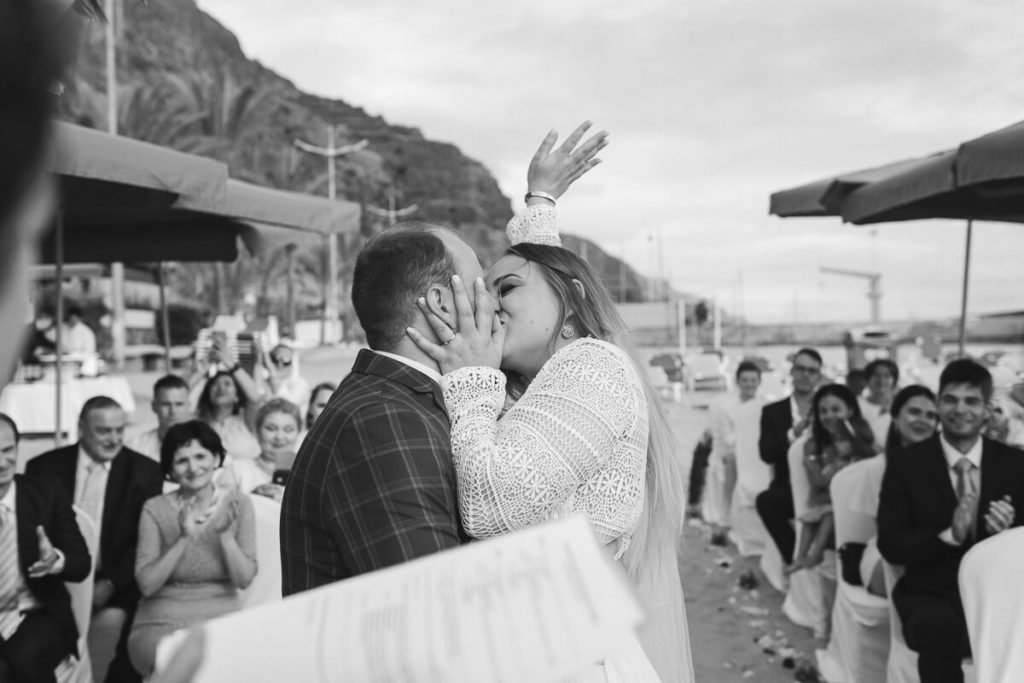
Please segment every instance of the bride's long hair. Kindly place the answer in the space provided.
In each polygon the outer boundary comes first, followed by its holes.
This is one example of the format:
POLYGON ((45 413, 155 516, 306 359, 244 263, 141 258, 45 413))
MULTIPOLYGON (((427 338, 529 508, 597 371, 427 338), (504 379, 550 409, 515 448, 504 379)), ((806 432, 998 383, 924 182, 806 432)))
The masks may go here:
POLYGON ((591 336, 611 343, 623 350, 632 359, 647 399, 649 418, 649 434, 647 451, 645 503, 630 545, 623 557, 623 565, 641 593, 650 588, 657 579, 658 569, 677 562, 677 546, 681 537, 683 518, 683 477, 677 454, 678 446, 658 394, 654 389, 642 361, 631 340, 627 327, 616 307, 607 288, 588 263, 572 252, 562 247, 524 243, 511 247, 508 253, 520 257, 539 268, 545 279, 561 300, 562 320, 555 333, 566 323, 572 323, 580 337, 591 336), (574 279, 582 285, 582 291, 574 284, 574 279))

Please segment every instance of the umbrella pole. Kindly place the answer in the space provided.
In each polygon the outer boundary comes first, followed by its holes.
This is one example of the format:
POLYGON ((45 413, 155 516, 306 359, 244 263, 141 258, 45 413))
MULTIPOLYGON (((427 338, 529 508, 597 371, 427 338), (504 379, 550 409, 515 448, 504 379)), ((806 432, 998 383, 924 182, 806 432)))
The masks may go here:
POLYGON ((964 357, 965 353, 966 328, 969 274, 970 267, 973 223, 970 218, 967 222, 965 254, 963 273, 962 294, 960 320, 958 348, 958 357, 964 357))
POLYGON ((164 265, 161 261, 157 267, 160 301, 162 329, 162 341, 164 349, 165 369, 166 374, 171 374, 171 348, 169 328, 169 311, 166 296, 166 286, 164 265))
POLYGON ((56 355, 55 374, 55 446, 59 448, 63 445, 62 416, 62 390, 63 378, 62 367, 63 345, 63 326, 64 312, 62 284, 63 280, 64 250, 63 237, 63 211, 58 211, 56 216, 55 235, 55 276, 57 289, 56 304, 55 351, 56 355))

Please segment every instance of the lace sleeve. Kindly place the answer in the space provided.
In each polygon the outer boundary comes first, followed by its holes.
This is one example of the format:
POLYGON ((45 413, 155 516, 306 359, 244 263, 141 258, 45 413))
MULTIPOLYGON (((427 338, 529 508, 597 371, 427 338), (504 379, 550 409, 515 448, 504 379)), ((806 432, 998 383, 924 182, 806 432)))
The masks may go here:
POLYGON ((452 443, 463 526, 471 536, 484 537, 528 527, 567 509, 586 512, 603 543, 627 537, 636 523, 642 501, 646 456, 647 418, 643 395, 631 364, 618 349, 604 342, 584 338, 561 350, 550 359, 521 398, 498 423, 497 416, 504 403, 504 378, 499 371, 487 368, 464 368, 443 377, 442 384, 452 423, 452 443))
POLYGON ((513 216, 507 227, 507 235, 512 246, 522 243, 542 244, 552 246, 561 246, 561 241, 557 227, 557 215, 555 207, 547 204, 536 204, 527 207, 513 216))

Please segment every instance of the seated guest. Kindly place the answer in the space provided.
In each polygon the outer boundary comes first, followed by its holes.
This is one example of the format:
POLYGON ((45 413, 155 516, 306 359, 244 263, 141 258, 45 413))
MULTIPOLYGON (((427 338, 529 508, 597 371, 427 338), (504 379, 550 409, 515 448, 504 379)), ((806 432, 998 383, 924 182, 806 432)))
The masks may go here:
MULTIPOLYGON (((865 468, 865 475, 859 480, 860 484, 851 494, 851 508, 857 512, 877 519, 880 491, 887 461, 900 455, 901 450, 913 444, 929 439, 935 434, 938 424, 938 416, 935 395, 930 389, 920 385, 911 385, 900 390, 895 396, 891 405, 892 420, 883 455, 870 458, 859 466, 865 468)), ((868 592, 882 597, 886 596, 881 558, 877 548, 877 538, 872 538, 867 542, 858 564, 861 583, 868 592)))
POLYGON ((94 581, 94 621, 102 615, 102 621, 118 633, 118 646, 106 680, 115 681, 139 680, 127 659, 126 643, 127 627, 138 601, 138 591, 134 577, 134 561, 140 515, 145 501, 161 492, 162 477, 159 465, 147 457, 123 446, 124 431, 127 420, 125 412, 115 400, 104 395, 87 400, 82 409, 78 426, 80 437, 79 443, 38 455, 27 463, 26 471, 29 476, 58 482, 75 504, 93 519, 99 531, 99 554, 94 581))
POLYGON ((1024 449, 1024 407, 1015 402, 1007 390, 998 390, 994 394, 990 404, 990 417, 984 433, 987 437, 1019 449, 1024 449))
POLYGON ((887 438, 891 421, 890 407, 899 379, 899 368, 893 361, 886 359, 877 359, 869 363, 864 370, 867 380, 867 392, 859 398, 860 410, 870 426, 875 436, 876 443, 883 444, 887 438))
POLYGON ((284 480, 295 458, 296 445, 301 425, 301 416, 297 406, 284 398, 272 398, 258 410, 256 421, 257 437, 260 447, 260 455, 255 459, 234 461, 231 466, 232 475, 240 491, 266 496, 280 501, 283 494, 284 480))
POLYGON ((834 546, 834 521, 830 491, 832 477, 849 464, 875 455, 873 433, 860 413, 857 399, 845 385, 833 384, 824 386, 815 393, 811 408, 812 422, 810 436, 804 443, 804 464, 810 486, 806 510, 800 517, 800 544, 793 562, 787 569, 787 573, 821 564, 825 550, 834 546))
POLYGON ((811 423, 810 410, 814 392, 822 378, 822 357, 815 349, 803 348, 794 355, 790 372, 793 390, 791 396, 765 406, 761 414, 759 448, 761 459, 773 467, 773 478, 767 490, 760 493, 756 499, 757 512, 786 564, 793 562, 795 536, 793 525, 794 509, 788 462, 788 453, 791 444, 803 435, 811 423))
POLYGON ((958 585, 958 569, 965 552, 974 544, 1021 523, 1024 500, 1024 460, 1019 451, 982 436, 994 385, 987 369, 970 359, 952 361, 940 374, 938 411, 942 429, 941 434, 911 445, 888 460, 882 484, 878 515, 878 547, 883 557, 893 565, 905 565, 905 572, 893 589, 892 600, 902 621, 906 644, 917 653, 921 683, 963 682, 961 660, 971 652, 958 585))
POLYGON ((158 462, 160 457, 160 448, 163 438, 170 426, 189 420, 192 416, 188 398, 189 387, 185 380, 177 375, 169 374, 159 379, 154 385, 151 407, 158 420, 157 427, 137 435, 129 441, 128 446, 135 451, 143 454, 158 462))
POLYGON ((219 372, 207 381, 199 398, 197 409, 197 417, 215 430, 225 446, 228 456, 236 460, 251 460, 259 455, 260 447, 250 428, 249 413, 255 414, 256 401, 250 399, 235 376, 246 372, 240 368, 232 372, 219 372))
POLYGON ((77 655, 78 632, 65 582, 81 582, 88 576, 92 562, 85 542, 79 530, 68 496, 58 484, 15 474, 18 458, 19 433, 13 419, 0 412, 0 679, 27 682, 55 682, 54 668, 69 655, 77 655))
POLYGON ((297 440, 296 451, 301 445, 313 424, 326 407, 330 398, 338 387, 334 384, 329 382, 323 382, 314 387, 310 394, 310 399, 308 407, 306 411, 304 427, 297 440))
POLYGON ((867 375, 863 369, 854 368, 848 371, 844 380, 845 385, 854 393, 854 395, 860 397, 867 385, 867 375))
POLYGON ((309 383, 299 374, 297 357, 292 348, 284 344, 278 344, 266 356, 266 375, 272 394, 278 397, 286 399, 303 409, 307 406, 310 398, 310 390, 309 383))
POLYGON ((153 498, 144 507, 139 525, 139 540, 135 566, 135 576, 142 596, 127 644, 132 663, 143 676, 152 674, 157 643, 170 633, 240 609, 238 590, 248 586, 257 572, 253 504, 246 495, 215 488, 213 474, 223 461, 226 452, 216 432, 203 422, 195 420, 170 427, 162 444, 160 465, 164 476, 180 485, 176 491, 153 498))
POLYGON ((65 315, 65 326, 63 332, 64 336, 62 342, 65 353, 95 354, 97 350, 96 336, 92 329, 84 322, 82 309, 78 304, 70 303, 67 308, 65 315))

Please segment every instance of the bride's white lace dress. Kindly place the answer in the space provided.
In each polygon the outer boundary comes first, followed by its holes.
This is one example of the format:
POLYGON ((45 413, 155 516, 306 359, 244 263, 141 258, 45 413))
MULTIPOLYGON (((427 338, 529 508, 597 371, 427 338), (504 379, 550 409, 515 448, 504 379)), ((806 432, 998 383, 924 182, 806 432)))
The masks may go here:
MULTIPOLYGON (((466 367, 443 376, 442 387, 452 423, 452 443, 463 526, 472 537, 487 537, 520 529, 573 512, 583 512, 612 556, 618 560, 627 549, 644 507, 648 433, 648 404, 636 368, 628 355, 614 344, 587 337, 564 346, 548 360, 520 398, 501 416, 506 400, 506 376, 494 368, 466 367)), ((573 680, 660 681, 638 640, 633 639, 607 660, 573 680)), ((534 209, 514 218, 508 230, 513 241, 541 242, 554 228, 554 212, 534 209)), ((673 680, 691 680, 688 641, 669 645, 687 653, 673 680)), ((678 610, 682 622, 680 640, 686 640, 680 592, 678 610)))

